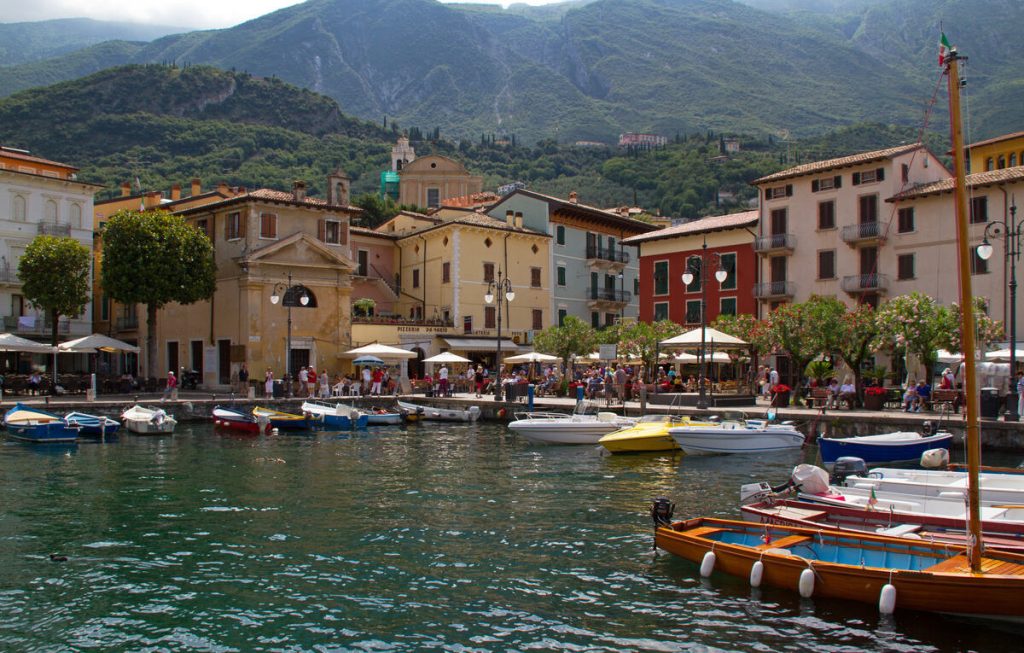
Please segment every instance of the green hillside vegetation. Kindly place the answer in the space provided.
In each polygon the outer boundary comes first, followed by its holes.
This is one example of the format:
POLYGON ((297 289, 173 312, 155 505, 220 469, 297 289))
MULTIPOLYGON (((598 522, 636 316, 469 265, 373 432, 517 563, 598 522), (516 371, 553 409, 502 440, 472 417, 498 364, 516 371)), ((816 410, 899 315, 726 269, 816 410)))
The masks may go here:
POLYGON ((0 23, 0 67, 13 66, 56 57, 107 41, 116 40, 143 42, 185 30, 176 27, 111 21, 101 21, 84 18, 70 18, 40 21, 11 23, 0 23))
POLYGON ((126 64, 141 50, 144 44, 140 42, 110 40, 56 57, 14 66, 0 67, 0 88, 7 95, 23 90, 87 76, 97 71, 126 64))

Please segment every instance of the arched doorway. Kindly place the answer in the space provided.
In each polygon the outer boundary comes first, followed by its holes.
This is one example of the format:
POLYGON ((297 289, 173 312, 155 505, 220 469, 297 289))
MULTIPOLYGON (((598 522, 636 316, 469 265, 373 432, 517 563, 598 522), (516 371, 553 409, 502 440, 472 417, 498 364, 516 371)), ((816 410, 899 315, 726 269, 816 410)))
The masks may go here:
POLYGON ((423 361, 426 356, 424 350, 419 347, 415 347, 410 350, 416 354, 416 359, 408 359, 408 373, 410 379, 415 379, 422 378, 424 371, 424 365, 423 361))

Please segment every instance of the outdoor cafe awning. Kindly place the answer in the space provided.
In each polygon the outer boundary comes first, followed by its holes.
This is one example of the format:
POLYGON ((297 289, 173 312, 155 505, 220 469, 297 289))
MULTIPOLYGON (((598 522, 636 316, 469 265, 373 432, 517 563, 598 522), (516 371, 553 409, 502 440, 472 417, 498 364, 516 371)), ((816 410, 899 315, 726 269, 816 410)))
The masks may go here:
MULTIPOLYGON (((498 339, 456 338, 454 337, 450 338, 446 337, 442 338, 451 350, 458 351, 493 352, 497 350, 498 344, 498 339)), ((502 338, 501 343, 502 352, 515 353, 519 351, 519 347, 514 341, 502 338)))
MULTIPOLYGON (((710 327, 706 327, 704 335, 705 346, 710 347, 730 349, 749 344, 740 339, 710 327)), ((701 329, 698 328, 659 342, 661 347, 671 347, 692 348, 701 344, 701 329)))

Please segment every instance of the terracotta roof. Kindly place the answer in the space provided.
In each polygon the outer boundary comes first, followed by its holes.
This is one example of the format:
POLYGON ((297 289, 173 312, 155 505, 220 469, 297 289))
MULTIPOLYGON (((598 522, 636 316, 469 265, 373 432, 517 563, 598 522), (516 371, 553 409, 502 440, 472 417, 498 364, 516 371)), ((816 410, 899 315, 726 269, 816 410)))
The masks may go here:
POLYGON ((756 225, 759 219, 759 210, 753 210, 724 215, 706 217, 678 225, 661 229, 657 231, 630 237, 622 240, 623 244, 635 244, 651 241, 740 228, 756 225))
POLYGON ((419 235, 426 232, 446 227, 450 225, 462 225, 479 227, 549 238, 552 236, 531 229, 509 225, 503 220, 496 219, 485 214, 477 212, 468 212, 461 216, 445 220, 436 225, 403 234, 401 235, 419 235))
POLYGON ((295 200, 293 193, 263 188, 229 197, 224 200, 182 210, 178 213, 185 214, 208 211, 212 208, 217 208, 234 204, 240 204, 249 201, 265 201, 307 208, 327 210, 344 210, 350 213, 362 213, 363 209, 352 206, 329 205, 323 198, 307 197, 302 200, 295 200))
MULTIPOLYGON (((1010 168, 971 174, 966 176, 966 183, 969 188, 1020 181, 1024 180, 1024 165, 1010 168)), ((955 178, 951 178, 920 185, 906 190, 887 199, 887 203, 955 191, 955 178)))
POLYGON ((642 232, 655 231, 658 227, 647 222, 622 216, 613 211, 602 209, 524 189, 517 189, 505 197, 491 208, 492 210, 508 199, 518 194, 542 200, 554 205, 559 210, 578 213, 585 217, 606 221, 618 226, 642 232))
POLYGON ((890 158, 925 147, 920 143, 912 143, 889 148, 805 164, 771 174, 752 181, 750 185, 757 185, 805 175, 815 174, 832 169, 853 166, 890 158))
POLYGON ((397 239, 399 236, 395 233, 381 232, 370 228, 355 226, 350 226, 349 231, 353 234, 357 234, 390 239, 397 239))
POLYGON ((50 165, 61 167, 74 171, 80 170, 78 168, 67 164, 46 159, 0 146, 0 156, 16 159, 24 161, 50 165))
POLYGON ((441 204, 441 208, 468 208, 485 205, 489 205, 499 201, 502 197, 495 193, 488 191, 467 195, 442 199, 441 204))
POLYGON ((976 142, 966 146, 966 149, 970 150, 972 148, 1014 139, 1024 137, 1024 131, 1018 131, 1020 132, 1011 133, 976 142))

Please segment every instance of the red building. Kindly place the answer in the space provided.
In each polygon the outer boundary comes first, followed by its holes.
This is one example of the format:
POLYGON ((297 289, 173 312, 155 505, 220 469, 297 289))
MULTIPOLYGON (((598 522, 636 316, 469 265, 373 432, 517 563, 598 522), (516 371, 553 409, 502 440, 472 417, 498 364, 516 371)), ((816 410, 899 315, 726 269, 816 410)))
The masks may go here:
POLYGON ((707 323, 711 323, 721 314, 756 314, 757 307, 753 292, 757 277, 757 261, 753 248, 759 213, 755 210, 721 216, 709 217, 625 239, 622 244, 638 246, 639 252, 639 317, 646 322, 670 319, 682 325, 700 327, 700 305, 702 294, 701 283, 706 283, 707 323), (688 286, 684 284, 682 276, 689 269, 695 277, 688 286), (719 269, 726 273, 721 283, 715 278, 719 269), (707 261, 706 275, 701 274, 701 260, 707 261))

